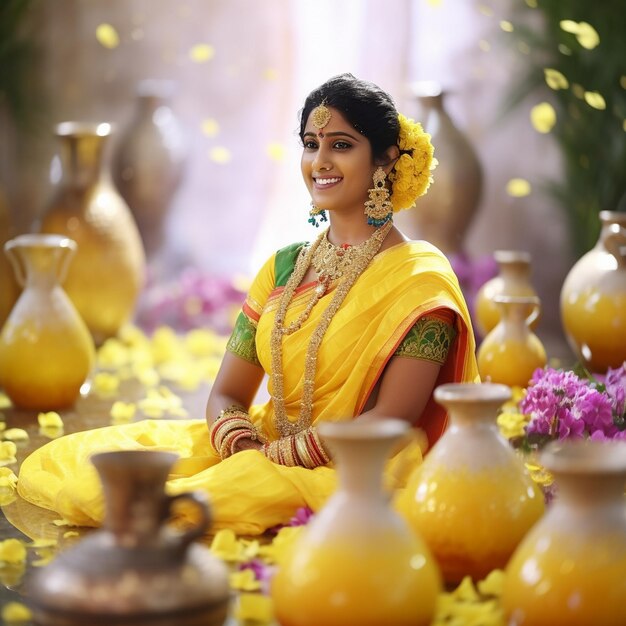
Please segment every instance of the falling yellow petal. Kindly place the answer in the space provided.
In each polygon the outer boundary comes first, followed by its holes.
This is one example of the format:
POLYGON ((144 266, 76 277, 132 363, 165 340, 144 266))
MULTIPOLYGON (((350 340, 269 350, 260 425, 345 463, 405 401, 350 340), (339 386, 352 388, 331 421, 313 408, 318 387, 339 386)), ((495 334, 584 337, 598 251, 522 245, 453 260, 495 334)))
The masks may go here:
POLYGON ((528 196, 531 192, 531 187, 530 183, 526 180, 522 178, 514 178, 509 180, 506 186, 506 191, 510 196, 515 197, 523 197, 528 196))
POLYGON ((0 442, 0 461, 3 465, 10 464, 16 462, 16 456, 17 448, 15 443, 11 441, 0 442))
POLYGON ((210 60, 214 57, 215 53, 213 46, 206 44, 198 44, 193 46, 189 52, 189 56, 193 62, 200 63, 206 62, 210 60))
POLYGON ((525 0, 526 4, 531 8, 537 8, 538 4, 537 5, 537 0, 525 0))
POLYGON ((519 51, 523 54, 527 55, 530 54, 531 49, 529 45, 524 41, 521 40, 517 42, 517 47, 519 51))
POLYGON ((30 609, 23 604, 18 602, 9 602, 3 607, 0 615, 4 623, 8 625, 14 623, 27 622, 32 619, 32 615, 30 609))
POLYGON ((499 24, 501 29, 506 32, 512 32, 514 31, 514 27, 512 23, 510 21, 506 20, 501 20, 499 24))
POLYGON ((231 161, 231 153, 227 148, 218 146, 212 149, 209 154, 210 158, 215 162, 219 164, 225 164, 231 161))
POLYGON ((438 7, 442 5, 443 0, 427 0, 427 4, 433 7, 438 7))
POLYGON ((38 422, 40 427, 53 428, 53 427, 58 428, 63 427, 63 423, 62 419, 58 413, 53 411, 42 413, 38 413, 38 422))
POLYGON ((489 42, 485 39, 481 39, 480 41, 479 39, 478 45, 481 51, 488 52, 491 50, 491 46, 489 42))
POLYGON ((581 46, 589 50, 593 49, 598 46, 600 42, 600 38, 596 30, 587 22, 580 22, 578 26, 578 31, 576 34, 577 39, 581 46))
POLYGON ((578 22, 571 20, 560 20, 560 26, 563 31, 568 32, 574 34, 578 33, 579 29, 579 25, 578 22))
POLYGON ((572 52, 570 48, 564 44, 558 44, 558 49, 560 53, 566 56, 571 56, 572 52))
POLYGON ((271 68, 266 68, 263 72, 263 78, 266 80, 270 81, 274 81, 278 79, 278 71, 274 68, 269 67, 271 68))
POLYGON ((116 48, 119 44, 119 37, 115 28, 111 25, 107 23, 101 23, 96 30, 96 37, 99 43, 104 47, 110 49, 116 48))
POLYGON ((284 145, 277 143, 272 143, 267 146, 267 153, 270 159, 277 161, 283 160, 285 156, 286 152, 284 145))
POLYGON ((586 91, 584 94, 584 99, 588 105, 595 109, 602 110, 606 109, 606 104, 605 100, 601 94, 597 92, 586 91))
POLYGON ((219 132, 219 124, 215 119, 211 118, 207 118, 202 121, 201 129, 203 133, 209 137, 215 137, 219 132))
POLYGON ((21 563, 26 560, 27 552, 23 543, 17 539, 12 538, 0 542, 0 562, 12 564, 21 563))
POLYGON ((479 4, 477 8, 480 13, 488 17, 492 17, 494 14, 494 12, 492 8, 486 5, 482 4, 479 4))
POLYGON ((546 101, 533 107, 530 114, 531 122, 534 128, 539 132, 544 134, 550 132, 556 122, 556 113, 552 105, 546 101))
POLYGON ((268 624, 273 620, 273 615, 271 599, 267 596, 255 593, 241 593, 235 611, 235 618, 240 621, 244 622, 251 621, 257 624, 268 624))
POLYGON ((555 69, 551 68, 545 68, 544 73, 545 81, 549 87, 555 90, 564 89, 568 88, 569 83, 566 77, 559 71, 555 69))

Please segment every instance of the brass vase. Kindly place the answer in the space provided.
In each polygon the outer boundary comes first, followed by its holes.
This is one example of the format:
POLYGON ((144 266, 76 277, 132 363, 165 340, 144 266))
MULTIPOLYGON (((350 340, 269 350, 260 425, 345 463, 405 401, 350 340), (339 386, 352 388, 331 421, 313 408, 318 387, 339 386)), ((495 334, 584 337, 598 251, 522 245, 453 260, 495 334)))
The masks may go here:
MULTIPOLYGON (((476 297, 475 306, 476 327, 481 336, 485 337, 490 331, 494 329, 500 320, 500 306, 493 300, 497 296, 532 297, 537 297, 537 293, 531 282, 531 256, 528 252, 512 250, 496 250, 493 255, 498 267, 498 275, 484 283, 479 290, 476 297)), ((533 315, 532 328, 536 327, 540 315, 534 314, 535 310, 532 306, 528 312, 529 316, 533 315)))
POLYGON ((561 318, 568 342, 583 364, 591 371, 601 373, 610 368, 618 368, 626 359, 626 213, 603 211, 599 215, 603 226, 596 246, 580 258, 571 269, 564 282, 560 297, 561 318))
POLYGON ((187 153, 182 129, 170 105, 173 88, 172 81, 156 80, 144 80, 138 84, 135 114, 129 125, 122 134, 115 150, 112 167, 113 180, 129 206, 139 228, 148 257, 154 256, 163 244, 165 222, 172 199, 182 180, 187 153))
POLYGON ((164 493, 165 481, 178 455, 160 451, 126 450, 95 454, 92 459, 103 484, 106 510, 104 526, 61 553, 47 566, 36 571, 28 584, 35 622, 44 626, 82 626, 100 624, 110 626, 221 626, 226 619, 229 596, 226 566, 196 541, 209 529, 210 517, 204 496, 195 492, 169 496, 164 493), (174 532, 165 522, 171 514, 172 505, 182 501, 197 510, 197 524, 183 533, 174 532))
POLYGON ((71 406, 77 397, 94 364, 95 352, 92 338, 87 328, 61 286, 71 259, 76 252, 76 242, 59 235, 29 234, 16 237, 5 244, 5 250, 14 268, 18 280, 23 289, 0 334, 0 383, 15 406, 26 409, 55 410, 71 406))
POLYGON ((121 326, 131 320, 145 276, 145 257, 140 235, 127 205, 111 183, 103 167, 103 147, 112 130, 109 124, 86 124, 75 122, 65 122, 57 126, 56 133, 61 142, 62 179, 40 223, 40 232, 64 234, 78 243, 78 253, 68 273, 65 289, 98 344, 117 333, 121 326))
POLYGON ((427 194, 418 200, 414 208, 397 214, 394 219, 403 231, 412 238, 428 240, 447 255, 462 251, 464 238, 478 207, 482 189, 482 170, 477 154, 465 135, 458 129, 445 108, 445 93, 438 84, 428 82, 419 82, 412 85, 412 90, 419 103, 419 112, 416 119, 431 136, 438 164, 433 173, 433 183, 427 194))

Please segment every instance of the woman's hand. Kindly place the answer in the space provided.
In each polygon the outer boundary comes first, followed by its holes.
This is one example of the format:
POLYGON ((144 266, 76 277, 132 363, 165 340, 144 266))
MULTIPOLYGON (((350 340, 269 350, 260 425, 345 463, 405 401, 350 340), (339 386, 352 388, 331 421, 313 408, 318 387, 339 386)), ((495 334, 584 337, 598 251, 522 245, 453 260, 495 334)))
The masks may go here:
POLYGON ((257 440, 255 440, 248 438, 243 438, 238 440, 235 444, 235 448, 234 453, 240 452, 246 450, 261 450, 263 444, 257 440))

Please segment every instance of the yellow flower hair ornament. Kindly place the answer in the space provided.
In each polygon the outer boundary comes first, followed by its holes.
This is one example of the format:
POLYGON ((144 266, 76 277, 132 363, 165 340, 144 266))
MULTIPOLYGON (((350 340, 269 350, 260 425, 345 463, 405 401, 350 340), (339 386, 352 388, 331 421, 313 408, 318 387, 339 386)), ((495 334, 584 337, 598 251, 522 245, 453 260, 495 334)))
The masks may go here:
POLYGON ((432 181, 432 171, 438 163, 433 157, 434 151, 430 135, 424 131, 420 123, 399 114, 398 118, 400 125, 398 143, 401 153, 389 177, 392 184, 391 193, 391 200, 394 212, 413 207, 417 199, 426 193, 432 181))

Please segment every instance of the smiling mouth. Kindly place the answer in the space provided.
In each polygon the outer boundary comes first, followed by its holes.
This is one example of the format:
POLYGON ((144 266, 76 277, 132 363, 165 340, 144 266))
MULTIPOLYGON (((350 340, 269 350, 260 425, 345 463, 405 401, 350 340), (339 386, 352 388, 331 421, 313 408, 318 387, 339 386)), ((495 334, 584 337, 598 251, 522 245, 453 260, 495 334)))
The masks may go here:
POLYGON ((318 188, 325 188, 333 185, 338 183, 343 179, 340 177, 329 177, 323 178, 319 177, 313 179, 315 183, 318 188))

